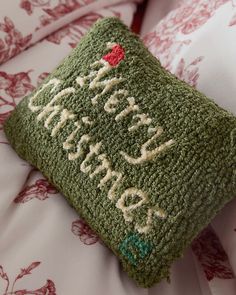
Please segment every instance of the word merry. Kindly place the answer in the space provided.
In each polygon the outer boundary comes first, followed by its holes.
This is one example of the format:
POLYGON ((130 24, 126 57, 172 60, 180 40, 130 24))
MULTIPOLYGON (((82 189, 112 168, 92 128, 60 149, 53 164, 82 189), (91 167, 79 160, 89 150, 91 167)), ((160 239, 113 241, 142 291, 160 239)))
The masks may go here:
MULTIPOLYGON (((79 118, 74 112, 63 107, 60 101, 70 95, 73 95, 77 90, 73 87, 69 87, 58 92, 46 106, 35 104, 40 93, 44 91, 46 87, 51 87, 50 93, 56 92, 62 81, 56 78, 52 78, 49 82, 45 83, 29 100, 28 108, 33 112, 39 112, 36 118, 38 122, 44 120, 44 127, 50 130, 50 134, 53 138, 60 132, 62 132, 65 126, 69 121, 73 122, 75 128, 66 138, 62 144, 62 148, 68 151, 68 160, 73 161, 80 157, 84 157, 80 167, 80 171, 87 174, 91 179, 105 172, 105 176, 101 178, 97 187, 101 189, 108 183, 112 183, 107 196, 112 202, 117 199, 117 189, 121 184, 125 176, 118 171, 112 170, 112 164, 105 153, 102 153, 102 141, 95 143, 90 133, 80 134, 84 126, 93 126, 96 122, 88 116, 79 118), (91 161, 96 161, 100 163, 93 171, 91 161), (52 120, 56 117, 60 117, 56 124, 52 126, 52 120), (84 158, 86 148, 90 149, 84 158), (77 141, 75 139, 79 133, 80 139, 77 141)), ((136 103, 135 98, 130 96, 127 90, 123 89, 113 91, 104 105, 104 111, 111 114, 115 114, 114 121, 119 121, 130 115, 132 116, 132 125, 127 127, 129 132, 133 132, 144 126, 148 126, 148 134, 152 135, 146 142, 141 145, 139 157, 134 157, 128 154, 124 151, 119 151, 120 154, 128 164, 137 165, 153 160, 156 156, 174 144, 174 140, 170 140, 153 149, 148 149, 164 131, 160 126, 151 127, 152 120, 148 114, 142 112, 140 106, 136 103), (119 103, 123 100, 127 101, 127 106, 120 112, 117 111, 119 103)), ((100 60, 95 62, 90 66, 92 70, 87 76, 76 78, 76 82, 79 87, 84 87, 87 81, 89 89, 93 90, 97 90, 97 94, 91 99, 91 104, 94 108, 99 102, 101 97, 105 94, 109 92, 125 78, 121 77, 114 77, 106 80, 106 75, 124 59, 124 49, 118 44, 108 43, 107 47, 113 50, 100 60)), ((122 211, 125 222, 131 222, 134 220, 134 211, 149 203, 148 194, 139 189, 134 187, 129 187, 118 198, 116 202, 116 207, 122 211), (136 204, 126 205, 128 199, 136 200, 136 204)), ((157 205, 155 206, 148 206, 145 225, 135 224, 135 229, 140 233, 147 233, 151 228, 153 217, 166 218, 166 213, 157 205)))

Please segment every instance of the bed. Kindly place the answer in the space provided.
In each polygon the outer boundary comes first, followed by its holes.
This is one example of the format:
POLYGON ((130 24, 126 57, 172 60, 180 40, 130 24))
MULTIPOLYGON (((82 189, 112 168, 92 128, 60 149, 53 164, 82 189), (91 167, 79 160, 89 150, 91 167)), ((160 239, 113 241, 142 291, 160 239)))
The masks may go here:
POLYGON ((16 0, 0 4, 0 232, 0 295, 12 294, 19 295, 31 294, 42 295, 109 295, 143 295, 147 294, 154 295, 236 295, 236 200, 229 203, 216 217, 208 227, 204 229, 185 252, 183 257, 175 262, 171 269, 170 282, 164 281, 148 289, 137 287, 121 268, 118 260, 99 238, 67 203, 59 192, 35 169, 18 157, 8 144, 3 131, 3 123, 20 100, 38 86, 42 81, 76 45, 80 39, 96 20, 108 16, 114 16, 119 18, 141 36, 146 46, 161 62, 163 66, 180 78, 207 95, 213 97, 218 104, 235 114, 236 108, 235 64, 236 60, 236 2, 232 0, 151 0, 147 1, 95 0, 16 0))

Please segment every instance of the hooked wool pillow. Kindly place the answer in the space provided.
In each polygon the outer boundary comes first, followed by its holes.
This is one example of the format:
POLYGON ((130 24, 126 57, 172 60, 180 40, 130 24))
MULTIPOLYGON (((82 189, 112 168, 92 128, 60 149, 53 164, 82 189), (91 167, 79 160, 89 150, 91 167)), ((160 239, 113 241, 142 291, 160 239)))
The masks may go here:
POLYGON ((125 270, 140 286, 148 287, 168 276, 169 268, 173 261, 182 255, 183 251, 197 234, 236 193, 235 144, 236 118, 202 94, 161 67, 160 63, 150 53, 136 35, 132 34, 120 21, 114 18, 108 18, 97 22, 76 48, 44 82, 39 88, 21 102, 6 121, 4 128, 9 141, 19 156, 38 168, 64 195, 68 201, 100 236, 119 258, 125 270))

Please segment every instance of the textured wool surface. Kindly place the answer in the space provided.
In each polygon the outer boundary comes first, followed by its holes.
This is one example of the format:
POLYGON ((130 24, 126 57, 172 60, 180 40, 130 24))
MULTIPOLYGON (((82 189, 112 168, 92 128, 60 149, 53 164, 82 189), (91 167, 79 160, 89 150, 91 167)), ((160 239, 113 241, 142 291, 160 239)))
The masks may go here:
POLYGON ((116 18, 109 18, 98 21, 72 52, 52 74, 30 95, 23 99, 7 120, 4 127, 9 142, 20 156, 36 167, 61 191, 68 201, 100 236, 105 243, 119 258, 125 270, 140 286, 147 287, 169 276, 169 268, 173 261, 179 257, 197 234, 236 193, 235 145, 236 141, 236 120, 234 116, 219 107, 212 101, 162 68, 159 62, 147 50, 137 36, 133 34, 116 18))

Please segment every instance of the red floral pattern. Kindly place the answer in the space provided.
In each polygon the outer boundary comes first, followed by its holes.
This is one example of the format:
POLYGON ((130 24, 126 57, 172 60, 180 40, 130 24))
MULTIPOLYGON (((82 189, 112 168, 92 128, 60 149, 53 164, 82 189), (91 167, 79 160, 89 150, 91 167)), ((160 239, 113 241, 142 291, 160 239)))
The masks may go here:
MULTIPOLYGON (((0 95, 0 110, 0 130, 4 129, 3 128, 3 124, 12 111, 16 106, 20 99, 34 90, 35 88, 31 81, 30 74, 33 70, 29 70, 28 72, 21 72, 14 74, 9 74, 5 72, 0 72, 0 95)), ((37 85, 41 84, 46 77, 50 73, 44 72, 38 76, 37 85)))
POLYGON ((31 15, 33 13, 33 9, 37 7, 41 7, 48 6, 51 0, 21 0, 20 5, 20 7, 26 11, 28 15, 31 15))
POLYGON ((91 3, 97 0, 80 0, 82 1, 76 0, 59 0, 59 4, 52 8, 43 8, 43 10, 45 13, 45 14, 40 16, 40 21, 41 27, 44 26, 45 26, 57 20, 67 14, 73 11, 91 3))
POLYGON ((43 80, 50 74, 48 72, 44 72, 40 74, 37 80, 37 85, 38 87, 41 83, 42 85, 43 80))
POLYGON ((15 285, 17 281, 21 279, 25 276, 27 275, 31 275, 31 271, 38 267, 41 263, 42 262, 32 262, 28 267, 24 268, 22 268, 20 272, 16 277, 13 282, 11 287, 11 291, 9 290, 10 286, 10 281, 8 276, 6 272, 4 272, 3 268, 0 264, 0 278, 2 278, 5 282, 6 280, 6 287, 4 292, 3 295, 9 295, 7 294, 18 295, 27 295, 31 294, 38 295, 56 295, 56 290, 55 285, 52 280, 47 280, 46 284, 42 287, 38 289, 34 290, 30 290, 24 289, 15 290, 15 285))
POLYGON ((32 70, 27 71, 29 72, 21 72, 14 74, 9 74, 5 72, 0 72, 0 95, 0 109, 0 129, 1 131, 3 127, 2 127, 4 122, 11 112, 15 107, 18 101, 17 100, 23 97, 27 94, 34 90, 34 86, 32 85, 30 76, 29 75, 32 70))
POLYGON ((0 89, 4 90, 7 95, 12 97, 13 98, 19 98, 24 96, 28 93, 34 90, 34 86, 31 84, 31 80, 29 76, 29 74, 32 70, 27 71, 29 72, 21 72, 14 74, 8 74, 5 72, 0 72, 0 89))
MULTIPOLYGON (((57 194, 58 193, 56 189, 45 179, 39 179, 35 180, 32 185, 26 185, 23 189, 17 196, 14 200, 15 203, 25 203, 35 198, 42 201, 48 198, 53 195, 57 194)), ((34 172, 38 170, 32 169, 29 174, 27 178, 26 183, 31 182, 31 177, 34 177, 34 172)))
POLYGON ((45 26, 54 22, 67 14, 72 12, 84 6, 88 5, 92 3, 97 0, 60 0, 56 1, 48 0, 20 0, 19 4, 20 8, 26 11, 27 15, 32 15, 35 9, 40 9, 40 16, 36 18, 39 19, 39 23, 40 23, 38 27, 34 27, 34 22, 30 33, 23 37, 23 33, 18 30, 15 26, 13 22, 9 16, 5 16, 3 20, 0 24, 0 64, 4 62, 13 57, 31 45, 31 42, 34 32, 45 26))
POLYGON ((46 38, 46 40, 55 44, 60 44, 63 38, 68 37, 70 40, 69 44, 72 48, 76 47, 77 44, 81 38, 85 33, 92 25, 95 21, 102 17, 102 16, 96 13, 91 13, 87 15, 80 18, 61 29, 50 35, 46 38))
POLYGON ((30 34, 24 37, 20 31, 16 29, 14 24, 10 18, 6 16, 5 18, 4 16, 4 22, 0 23, 0 32, 4 32, 5 36, 4 38, 0 38, 0 64, 14 56, 29 46, 32 38, 32 34, 30 34))
POLYGON ((154 31, 148 34, 144 38, 144 43, 154 55, 159 58, 161 62, 164 67, 170 70, 172 69, 172 63, 174 58, 180 51, 183 47, 188 45, 191 43, 191 39, 182 38, 181 42, 176 36, 179 34, 188 35, 198 29, 210 19, 218 8, 230 0, 218 0, 214 1, 202 0, 203 1, 195 0, 186 0, 176 9, 169 13, 167 17, 163 18, 165 19, 159 23, 154 31))
POLYGON ((24 203, 34 198, 36 198, 39 200, 44 200, 48 198, 49 198, 49 196, 53 194, 57 194, 57 190, 45 179, 38 179, 33 185, 27 186, 20 192, 14 200, 15 203, 24 203))
POLYGON ((175 74, 178 78, 184 81, 190 85, 196 88, 199 76, 199 69, 196 65, 203 60, 203 57, 201 56, 199 57, 198 57, 192 62, 188 65, 186 67, 184 59, 182 57, 177 67, 175 74))
POLYGON ((209 281, 216 277, 223 279, 231 279, 235 277, 232 269, 229 263, 227 254, 225 252, 221 244, 219 239, 211 227, 209 226, 199 234, 199 236, 193 241, 192 245, 192 249, 199 261, 202 266, 207 279, 209 281))
POLYGON ((89 227, 87 223, 85 223, 82 219, 78 219, 73 222, 72 221, 72 225, 71 229, 73 233, 77 236, 79 236, 80 240, 86 245, 90 245, 94 244, 99 241, 99 238, 97 234, 93 232, 91 228, 89 227))

